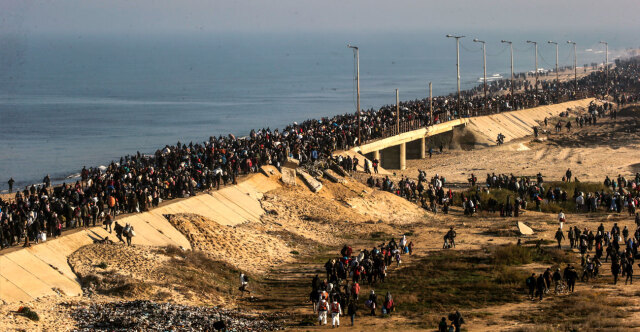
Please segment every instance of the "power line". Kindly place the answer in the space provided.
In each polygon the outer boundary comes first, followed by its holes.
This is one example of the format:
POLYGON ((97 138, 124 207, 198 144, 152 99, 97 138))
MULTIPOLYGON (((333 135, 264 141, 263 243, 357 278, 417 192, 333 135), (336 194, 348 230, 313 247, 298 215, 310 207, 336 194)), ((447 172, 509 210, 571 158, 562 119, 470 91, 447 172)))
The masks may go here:
POLYGON ((487 56, 497 56, 501 55, 508 49, 506 45, 502 45, 502 49, 498 53, 494 54, 487 53, 487 56))
POLYGON ((530 46, 525 49, 518 49, 515 47, 514 46, 514 51, 522 53, 523 52, 528 52, 532 49, 533 49, 534 46, 532 45, 530 46))
POLYGON ((481 46, 480 49, 476 50, 472 50, 465 47, 463 42, 461 40, 460 44, 462 48, 466 51, 470 52, 471 53, 476 53, 482 51, 481 46))
POLYGON ((541 61, 547 65, 547 66, 551 67, 555 66, 553 65, 548 63, 544 57, 543 57, 542 53, 539 53, 538 56, 543 60, 541 61))

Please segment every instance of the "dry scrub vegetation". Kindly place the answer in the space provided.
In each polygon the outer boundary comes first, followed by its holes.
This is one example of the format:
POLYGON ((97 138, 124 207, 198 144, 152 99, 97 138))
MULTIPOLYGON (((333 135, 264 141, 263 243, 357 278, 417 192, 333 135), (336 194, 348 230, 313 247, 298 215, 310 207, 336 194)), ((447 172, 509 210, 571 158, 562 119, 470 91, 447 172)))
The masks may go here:
POLYGON ((214 260, 202 251, 185 251, 176 247, 153 248, 138 246, 127 247, 119 245, 101 244, 93 244, 80 249, 69 258, 69 262, 78 276, 87 295, 100 295, 128 299, 171 300, 176 302, 203 303, 223 305, 228 297, 237 290, 237 281, 239 270, 227 263, 214 260))
POLYGON ((631 316, 630 312, 623 309, 627 304, 623 298, 616 298, 602 292, 589 292, 584 291, 565 296, 541 306, 540 310, 533 310, 518 314, 507 316, 507 318, 525 323, 546 326, 544 327, 518 330, 523 332, 528 331, 608 331, 628 331, 633 328, 639 328, 640 324, 631 320, 625 319, 631 316), (553 328, 546 327, 551 325, 553 328))

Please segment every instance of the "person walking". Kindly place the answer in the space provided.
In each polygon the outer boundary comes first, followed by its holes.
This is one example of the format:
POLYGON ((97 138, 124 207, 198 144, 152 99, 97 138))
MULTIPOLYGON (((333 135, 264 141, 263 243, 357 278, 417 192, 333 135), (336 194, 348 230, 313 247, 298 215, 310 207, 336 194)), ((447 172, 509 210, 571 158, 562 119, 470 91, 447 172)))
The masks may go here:
POLYGON ((453 324, 455 328, 455 332, 460 332, 461 330, 461 325, 465 323, 464 319, 457 309, 453 317, 453 324))
POLYGON ((439 324, 438 328, 438 332, 447 332, 448 328, 448 324, 445 317, 442 317, 442 318, 439 324))
POLYGON ((327 301, 323 298, 319 301, 318 308, 318 317, 319 325, 326 325, 327 323, 327 317, 328 305, 327 301))
POLYGON ((570 227, 568 233, 568 237, 570 241, 570 247, 572 250, 575 246, 574 236, 574 232, 573 227, 570 227))
POLYGON ((567 289, 571 291, 572 292, 574 292, 575 284, 575 282, 578 277, 578 275, 574 267, 570 264, 565 268, 563 276, 567 283, 567 289))
POLYGON ((557 233, 556 231, 555 237, 557 241, 558 245, 558 249, 561 249, 561 241, 565 238, 561 228, 558 228, 557 233))
POLYGON ((354 326, 354 322, 356 314, 358 309, 356 300, 352 299, 349 303, 348 308, 348 314, 350 317, 351 322, 351 326, 354 326))
POLYGON ((626 285, 628 281, 632 286, 633 272, 633 258, 631 258, 627 264, 625 266, 624 271, 626 275, 625 285, 626 285))
POLYGON ((9 189, 9 193, 12 193, 13 191, 13 186, 15 182, 15 181, 12 177, 8 180, 7 184, 8 182, 9 189))
POLYGON ((114 230, 119 241, 124 243, 125 242, 122 236, 123 236, 124 230, 123 226, 118 223, 118 221, 115 221, 114 230))
POLYGON ((377 304, 377 295, 374 290, 371 290, 368 302, 368 304, 371 310, 371 313, 370 311, 371 316, 375 316, 375 312, 377 304))
POLYGON ((107 214, 105 219, 103 223, 105 227, 105 232, 108 228, 110 234, 111 233, 112 233, 113 228, 112 227, 113 220, 110 214, 107 214))
POLYGON ((247 275, 241 272, 239 277, 240 285, 239 290, 241 291, 241 295, 244 295, 245 292, 249 293, 250 295, 251 291, 247 289, 248 285, 249 279, 247 275))
POLYGON ((546 279, 545 281, 543 274, 539 275, 536 281, 536 285, 537 287, 536 291, 536 295, 539 296, 539 300, 542 301, 544 292, 545 292, 546 288, 546 279))
POLYGON ((616 285, 618 280, 618 277, 621 271, 620 261, 619 260, 617 256, 617 255, 613 256, 612 257, 611 267, 611 271, 613 278, 613 284, 616 285))
POLYGON ((334 298, 331 307, 332 323, 332 327, 335 328, 340 326, 340 320, 339 320, 342 309, 336 298, 334 298))
POLYGON ((133 226, 127 223, 124 228, 123 230, 123 234, 125 237, 127 241, 127 245, 130 246, 131 246, 132 237, 136 236, 134 231, 133 226))
POLYGON ((563 229, 563 225, 566 220, 566 217, 562 210, 561 210, 558 215, 559 229, 561 230, 563 229))
POLYGON ((530 300, 534 300, 534 294, 536 287, 536 280, 535 273, 532 273, 531 276, 526 279, 526 284, 529 290, 529 296, 530 300))

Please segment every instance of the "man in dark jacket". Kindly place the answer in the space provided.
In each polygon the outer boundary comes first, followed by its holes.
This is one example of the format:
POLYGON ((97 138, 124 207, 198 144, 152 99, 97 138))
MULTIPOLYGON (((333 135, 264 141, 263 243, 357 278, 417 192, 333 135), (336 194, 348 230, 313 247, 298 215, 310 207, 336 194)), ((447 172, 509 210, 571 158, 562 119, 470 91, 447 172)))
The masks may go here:
POLYGON ((558 249, 561 249, 561 241, 565 238, 563 233, 561 229, 559 227, 555 235, 555 239, 557 240, 558 244, 558 249))
POLYGON ((115 224, 114 229, 116 233, 117 237, 121 242, 125 243, 124 239, 122 238, 124 227, 118 223, 118 221, 116 221, 115 224))
POLYGON ((542 301, 544 292, 546 288, 546 282, 543 275, 542 274, 537 278, 536 283, 537 288, 536 291, 536 295, 539 296, 540 301, 542 301))
POLYGON ((566 280, 567 284, 567 289, 571 291, 572 293, 574 290, 575 284, 576 278, 577 280, 578 275, 574 267, 569 264, 565 269, 564 272, 564 279, 566 280))
POLYGON ((352 300, 349 302, 348 309, 348 314, 350 317, 351 321, 351 325, 354 326, 354 320, 358 309, 357 304, 358 303, 354 300, 352 300))
POLYGON ((536 286, 536 280, 535 273, 532 273, 532 275, 526 279, 526 284, 529 290, 529 297, 532 301, 534 298, 534 293, 536 286))
POLYGON ((462 316, 459 312, 460 311, 456 311, 453 318, 453 324, 455 327, 455 332, 460 332, 461 330, 461 325, 465 323, 465 322, 462 316))
POLYGON ((439 332, 447 332, 448 328, 448 325, 445 317, 442 317, 442 318, 439 324, 438 331, 439 332))

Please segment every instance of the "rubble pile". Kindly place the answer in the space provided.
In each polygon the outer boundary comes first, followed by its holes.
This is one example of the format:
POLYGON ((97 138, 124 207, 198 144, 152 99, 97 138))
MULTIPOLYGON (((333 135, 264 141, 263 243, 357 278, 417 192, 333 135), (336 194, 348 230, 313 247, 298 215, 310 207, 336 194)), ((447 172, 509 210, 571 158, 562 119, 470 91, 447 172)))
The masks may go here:
POLYGON ((120 331, 207 331, 222 330, 225 326, 227 331, 271 331, 283 329, 281 318, 276 315, 252 314, 212 307, 188 306, 169 303, 157 303, 149 301, 136 300, 138 301, 99 303, 93 303, 88 306, 82 306, 73 311, 72 316, 78 323, 78 331, 93 331, 97 330, 120 331))

